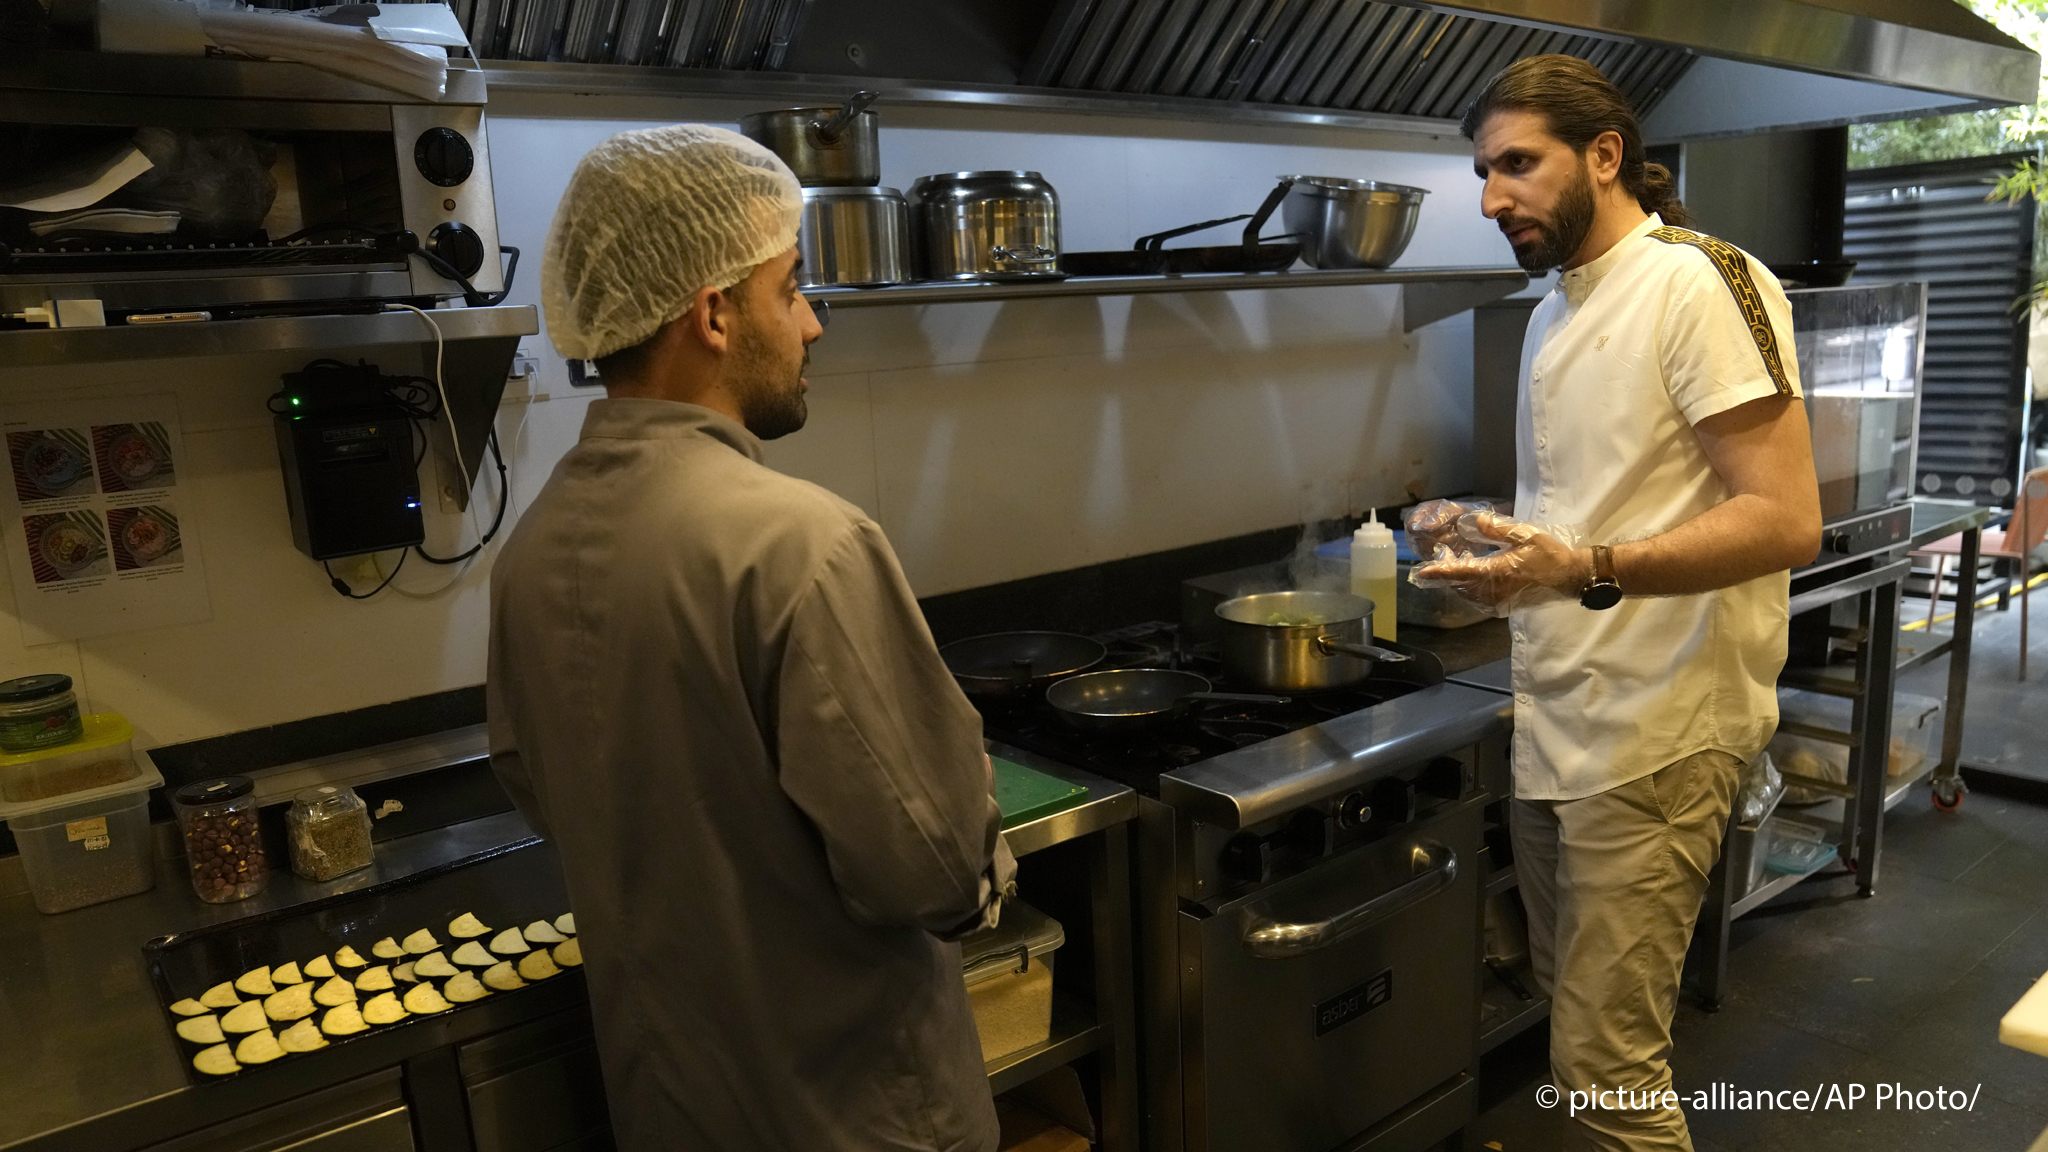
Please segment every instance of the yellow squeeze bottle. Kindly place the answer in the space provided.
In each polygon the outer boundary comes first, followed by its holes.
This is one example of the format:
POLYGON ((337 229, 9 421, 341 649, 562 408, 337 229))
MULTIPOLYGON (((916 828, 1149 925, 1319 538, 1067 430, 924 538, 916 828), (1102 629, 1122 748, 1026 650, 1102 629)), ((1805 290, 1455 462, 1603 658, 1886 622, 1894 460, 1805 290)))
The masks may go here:
POLYGON ((1396 606, 1397 584, 1396 546, 1391 530, 1374 518, 1375 508, 1353 535, 1351 545, 1351 592, 1374 602, 1373 633, 1377 640, 1392 641, 1396 639, 1397 613, 1396 606))

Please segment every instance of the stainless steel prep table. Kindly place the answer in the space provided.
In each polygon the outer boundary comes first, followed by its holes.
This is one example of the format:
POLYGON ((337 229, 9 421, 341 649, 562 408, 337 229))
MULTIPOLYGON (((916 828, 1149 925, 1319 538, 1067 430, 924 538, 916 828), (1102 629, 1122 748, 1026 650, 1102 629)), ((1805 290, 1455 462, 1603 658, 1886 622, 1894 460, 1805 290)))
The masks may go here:
MULTIPOLYGON (((38 914, 25 894, 0 900, 0 1034, 8 1038, 7 1071, 0 1078, 0 1150, 127 1149, 146 1146, 250 1112, 297 1099, 443 1052, 452 1064, 452 1046, 558 1013, 581 1011, 586 999, 580 974, 434 1020, 337 1047, 319 1060, 295 1060, 226 1082, 195 1087, 188 1082, 181 1053, 151 986, 141 945, 157 935, 228 921, 414 873, 534 837, 522 819, 508 812, 380 844, 373 869, 324 884, 305 883, 285 871, 276 871, 265 894, 233 905, 204 905, 192 894, 181 857, 157 860, 157 887, 146 893, 53 916, 38 914)), ((428 1140, 422 1152, 449 1146, 428 1140)))
MULTIPOLYGON (((1941 757, 1931 780, 1937 804, 1951 808, 1959 803, 1964 790, 1961 778, 1960 754, 1967 694, 1982 533, 1994 510, 1973 504, 1917 498, 1912 502, 1913 520, 1907 551, 1918 549, 1954 534, 1962 534, 1955 609, 1949 639, 1915 648, 1897 662, 1901 673, 1946 655, 1950 656, 1941 757)), ((1940 590, 1937 585, 1930 593, 1937 606, 1940 590)), ((1931 626, 1924 635, 1932 637, 1931 626)))
MULTIPOLYGON (((1004 830, 1004 836, 1020 863, 1020 886, 1034 869, 1031 856, 1065 844, 1079 848, 1085 861, 1087 925, 1092 1005, 1056 986, 1051 1035, 1046 1043, 1000 1058, 987 1066, 992 1091, 1001 1093, 1091 1053, 1096 1055, 1102 1126, 1096 1145, 1108 1152, 1130 1152, 1137 1148, 1137 1044, 1128 825, 1138 813, 1138 794, 1126 785, 992 741, 989 752, 1014 763, 1088 787, 1088 797, 1083 803, 1004 830)), ((1071 907, 1082 904, 1075 892, 1068 902, 1071 907)), ((1071 972, 1071 964, 1061 964, 1060 973, 1071 972)))

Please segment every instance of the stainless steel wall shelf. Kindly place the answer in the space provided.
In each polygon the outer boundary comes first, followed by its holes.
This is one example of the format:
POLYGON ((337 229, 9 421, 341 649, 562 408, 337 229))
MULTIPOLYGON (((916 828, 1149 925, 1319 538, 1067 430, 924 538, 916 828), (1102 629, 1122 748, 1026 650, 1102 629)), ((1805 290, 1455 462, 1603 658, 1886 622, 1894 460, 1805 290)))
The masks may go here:
MULTIPOLYGON (((40 328, 0 331, 0 363, 20 367, 226 355, 367 345, 433 343, 433 334, 417 315, 407 311, 360 314, 329 314, 154 325, 116 325, 100 328, 46 329, 40 328)), ((503 306, 490 308, 430 309, 447 342, 487 339, 516 339, 539 332, 537 310, 531 306, 503 306)))
POLYGON ((842 288, 806 290, 808 298, 829 301, 834 309, 891 305, 916 305, 1060 297, 1399 284, 1403 289, 1403 327, 1406 332, 1516 292, 1528 285, 1529 277, 1518 268, 1480 268, 1309 270, 1269 273, 1236 273, 1070 278, 1063 280, 913 284, 867 289, 842 288))

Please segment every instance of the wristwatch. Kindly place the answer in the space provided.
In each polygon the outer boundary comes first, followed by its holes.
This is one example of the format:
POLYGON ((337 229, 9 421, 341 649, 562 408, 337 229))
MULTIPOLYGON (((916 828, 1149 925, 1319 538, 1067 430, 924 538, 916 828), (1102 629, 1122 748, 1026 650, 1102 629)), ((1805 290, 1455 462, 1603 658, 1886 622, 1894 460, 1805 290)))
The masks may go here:
POLYGON ((1623 592, 1614 571, 1611 548, 1604 545, 1591 546, 1594 564, 1594 577, 1580 592, 1580 604, 1588 610, 1606 610, 1615 606, 1623 599, 1623 592))

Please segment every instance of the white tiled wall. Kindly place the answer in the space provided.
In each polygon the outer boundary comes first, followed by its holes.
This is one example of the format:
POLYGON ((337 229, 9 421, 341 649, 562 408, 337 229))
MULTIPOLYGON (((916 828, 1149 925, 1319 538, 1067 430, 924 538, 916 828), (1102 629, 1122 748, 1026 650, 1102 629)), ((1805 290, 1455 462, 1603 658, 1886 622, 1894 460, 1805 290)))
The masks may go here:
MULTIPOLYGON (((828 486, 874 514, 895 544, 920 595, 943 592, 1212 539, 1464 486, 1470 421, 1470 323, 1462 316, 1403 335, 1396 288, 1345 288, 839 310, 813 357, 810 426, 768 449, 772 465, 828 486)), ((89 708, 119 710, 136 720, 144 746, 186 740, 478 683, 484 674, 486 566, 458 578, 414 561, 396 583, 414 595, 345 602, 291 545, 265 399, 285 372, 318 354, 42 372, 0 368, 7 399, 177 391, 191 466, 181 472, 209 561, 211 622, 25 649, 11 621, 0 625, 0 676, 59 670, 79 678, 89 708)), ((1462 141, 1024 114, 884 109, 884 182, 903 187, 921 173, 982 167, 1036 168, 1061 191, 1067 249, 1123 247, 1140 233, 1254 208, 1280 171, 1368 176, 1432 188, 1406 265, 1508 264, 1506 244, 1476 213, 1476 185, 1462 141)), ((498 103, 491 126, 501 234, 526 252, 512 303, 535 303, 541 246, 558 195, 581 153, 615 129, 686 118, 731 123, 738 109, 680 104, 498 103)), ((544 336, 526 342, 543 366, 534 388, 550 398, 503 408, 499 430, 514 462, 514 514, 575 438, 588 393, 573 394, 544 336)), ((446 551, 471 537, 463 518, 435 514, 429 534, 446 551)), ((409 350, 333 350, 399 368, 409 350)))

